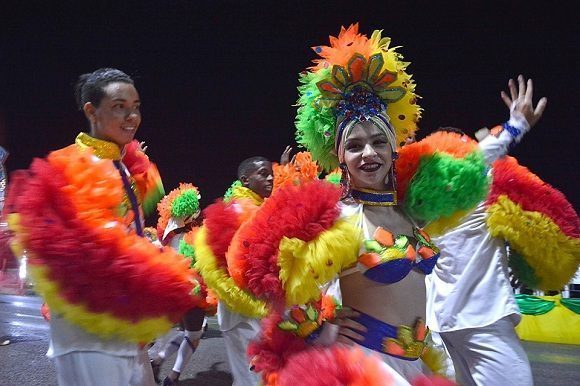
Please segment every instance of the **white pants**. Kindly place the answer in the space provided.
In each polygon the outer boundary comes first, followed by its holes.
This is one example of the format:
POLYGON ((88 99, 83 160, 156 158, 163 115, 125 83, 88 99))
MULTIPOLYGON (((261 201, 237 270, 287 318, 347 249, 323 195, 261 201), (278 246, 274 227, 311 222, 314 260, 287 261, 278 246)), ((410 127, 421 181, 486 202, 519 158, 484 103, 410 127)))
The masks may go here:
POLYGON ((526 354, 515 331, 513 319, 508 316, 503 318, 492 324, 484 327, 447 332, 441 332, 440 335, 453 361, 458 383, 464 386, 480 385, 485 386, 500 386, 505 385, 514 386, 518 385, 527 386, 533 385, 532 375, 530 365, 526 354))
POLYGON ((222 331, 229 363, 234 381, 232 386, 256 386, 259 382, 259 378, 257 374, 249 369, 249 360, 247 354, 247 348, 250 341, 254 339, 259 332, 259 326, 257 320, 250 323, 244 322, 239 323, 234 327, 226 331, 222 331))
POLYGON ((54 358, 59 386, 155 386, 152 370, 147 354, 146 350, 141 350, 138 356, 116 356, 100 352, 84 351, 77 351, 62 355, 54 358))

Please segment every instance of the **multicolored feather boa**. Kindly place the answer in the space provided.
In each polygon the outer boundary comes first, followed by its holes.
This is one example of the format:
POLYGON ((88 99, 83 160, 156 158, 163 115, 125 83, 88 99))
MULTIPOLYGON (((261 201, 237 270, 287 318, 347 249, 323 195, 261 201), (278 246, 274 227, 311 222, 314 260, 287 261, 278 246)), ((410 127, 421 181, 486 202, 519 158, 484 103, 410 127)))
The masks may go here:
POLYGON ((580 264, 580 221, 574 209, 562 193, 543 181, 526 168, 518 164, 517 160, 511 157, 506 157, 495 162, 493 166, 493 182, 491 191, 486 202, 488 215, 487 222, 491 235, 505 239, 516 253, 509 261, 515 273, 529 288, 545 290, 559 290, 570 281, 580 264))
MULTIPOLYGON (((27 249, 31 273, 38 291, 50 306, 53 313, 61 314, 67 321, 104 338, 135 342, 148 342, 168 330, 185 312, 201 301, 193 296, 194 280, 187 260, 168 248, 159 248, 130 230, 122 208, 126 199, 121 175, 111 160, 98 158, 90 146, 72 145, 66 148, 50 153, 47 158, 34 160, 29 170, 16 172, 11 183, 7 210, 11 227, 15 232, 14 247, 18 250, 27 249)), ((141 164, 143 170, 150 170, 149 165, 141 164)))
POLYGON ((402 147, 399 152, 399 158, 395 161, 398 199, 402 202, 408 214, 416 221, 430 224, 425 230, 433 236, 441 233, 445 230, 458 224, 460 219, 486 197, 489 187, 489 180, 486 175, 487 169, 483 156, 476 142, 455 133, 437 132, 418 142, 402 147))
POLYGON ((338 273, 356 261, 360 239, 360 233, 348 219, 341 219, 337 204, 341 193, 339 188, 325 181, 316 180, 299 186, 289 184, 281 187, 267 200, 251 219, 243 224, 234 236, 226 254, 227 263, 230 274, 239 287, 247 289, 256 297, 270 302, 288 306, 316 301, 320 298, 320 286, 328 282, 338 273))
POLYGON ((486 200, 488 217, 487 224, 491 235, 506 240, 513 252, 509 262, 515 274, 530 288, 545 290, 561 289, 571 278, 577 270, 580 263, 579 218, 563 194, 517 163, 514 158, 505 157, 493 163, 491 178, 486 177, 487 169, 476 142, 458 134, 437 132, 416 143, 405 146, 400 150, 396 166, 399 199, 403 201, 406 210, 414 219, 428 223, 425 230, 433 236, 442 234, 458 225, 461 221, 479 202, 486 200))
MULTIPOLYGON (((233 236, 243 222, 247 220, 258 208, 254 199, 230 197, 230 202, 226 203, 219 201, 209 206, 203 211, 204 223, 194 240, 194 246, 196 259, 194 267, 200 272, 206 284, 228 308, 242 315, 253 318, 261 318, 267 315, 268 308, 265 302, 256 298, 252 294, 238 286, 229 274, 225 255, 233 236)), ((236 190, 245 191, 243 187, 239 186, 236 190)))

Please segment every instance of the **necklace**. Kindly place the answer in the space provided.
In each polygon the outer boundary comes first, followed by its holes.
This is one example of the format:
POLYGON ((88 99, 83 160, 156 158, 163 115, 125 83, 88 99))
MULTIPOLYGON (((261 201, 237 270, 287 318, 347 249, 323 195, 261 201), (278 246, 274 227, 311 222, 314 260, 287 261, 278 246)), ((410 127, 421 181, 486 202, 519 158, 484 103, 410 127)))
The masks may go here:
POLYGON ((354 200, 365 205, 378 206, 393 206, 397 205, 397 191, 378 191, 367 189, 352 189, 351 194, 354 200))

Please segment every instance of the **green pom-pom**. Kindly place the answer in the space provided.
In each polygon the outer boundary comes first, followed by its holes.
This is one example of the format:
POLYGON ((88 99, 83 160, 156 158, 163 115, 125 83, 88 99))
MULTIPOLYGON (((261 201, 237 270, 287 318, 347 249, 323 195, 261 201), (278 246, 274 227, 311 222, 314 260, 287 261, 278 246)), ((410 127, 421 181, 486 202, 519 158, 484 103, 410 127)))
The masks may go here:
POLYGON ((331 183, 336 185, 340 185, 342 177, 341 174, 337 173, 329 173, 325 178, 325 180, 331 183))
POLYGON ((224 193, 223 201, 227 203, 227 202, 231 201, 233 195, 236 188, 239 187, 243 186, 241 182, 242 181, 237 180, 232 183, 232 184, 227 190, 225 194, 224 193))
POLYGON ((300 76, 299 97, 298 104, 299 106, 296 118, 296 141, 310 152, 314 160, 327 171, 335 169, 338 165, 338 159, 334 154, 335 131, 336 119, 331 109, 320 105, 319 101, 321 94, 318 88, 317 84, 320 80, 330 77, 330 69, 324 69, 314 73, 309 72, 300 76))
POLYGON ((510 246, 509 253, 509 266, 512 270, 512 274, 527 287, 533 289, 537 289, 540 281, 536 274, 534 269, 529 265, 523 256, 518 253, 512 248, 510 246))
POLYGON ((184 240, 180 240, 178 253, 186 257, 186 258, 190 259, 190 266, 192 269, 196 261, 195 252, 195 248, 191 245, 185 242, 184 240))
POLYGON ((188 217, 193 215, 199 211, 199 202, 198 193, 192 189, 188 189, 190 190, 185 190, 182 194, 175 198, 172 204, 171 209, 171 215, 174 217, 188 217))
POLYGON ((426 156, 421 159, 419 167, 408 189, 405 199, 405 208, 408 214, 417 220, 428 222, 437 220, 441 217, 448 217, 461 210, 467 210, 472 208, 485 198, 488 192, 489 182, 487 175, 487 169, 482 153, 475 151, 460 159, 444 153, 435 153, 430 156, 426 156))

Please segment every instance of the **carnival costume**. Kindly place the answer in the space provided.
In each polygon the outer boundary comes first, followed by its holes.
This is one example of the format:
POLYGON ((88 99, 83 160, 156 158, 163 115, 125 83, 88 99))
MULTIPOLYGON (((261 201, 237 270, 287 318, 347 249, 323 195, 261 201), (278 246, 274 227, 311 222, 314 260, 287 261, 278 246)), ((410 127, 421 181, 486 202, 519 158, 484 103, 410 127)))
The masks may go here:
POLYGON ((184 308, 196 303, 189 295, 194 285, 185 260, 168 249, 159 250, 140 236, 142 229, 140 205, 150 210, 162 191, 156 168, 136 147, 136 141, 128 145, 122 160, 117 145, 90 137, 82 132, 77 138, 76 144, 49 154, 46 159, 35 159, 30 170, 16 173, 9 190, 13 193, 9 200, 10 223, 16 232, 15 247, 26 249, 30 258, 31 272, 39 291, 47 301, 54 313, 62 314, 68 321, 104 338, 114 337, 131 342, 146 342, 168 329, 179 317, 184 308), (126 227, 134 227, 129 233, 126 227))
MULTIPOLYGON (((376 357, 335 347, 324 349, 308 343, 320 341, 325 331, 319 327, 331 318, 341 295, 326 288, 339 273, 355 268, 368 278, 384 284, 403 280, 414 267, 428 274, 437 259, 438 251, 426 233, 416 226, 412 235, 398 235, 379 227, 373 233, 365 232, 363 214, 364 207, 401 205, 418 222, 443 223, 460 211, 468 211, 484 198, 488 188, 484 158, 475 144, 463 144, 456 136, 433 136, 417 144, 418 152, 408 152, 403 148, 399 150, 396 162, 396 190, 385 192, 351 189, 349 198, 340 205, 341 189, 322 181, 308 182, 297 185, 287 184, 274 192, 258 211, 235 232, 224 254, 230 275, 238 286, 245 289, 256 298, 267 302, 273 314, 265 320, 261 339, 250 347, 254 368, 262 373, 265 384, 288 385, 300 379, 307 384, 328 384, 336 381, 342 384, 406 384, 405 380, 376 357), (349 355, 360 355, 372 362, 377 372, 361 371, 362 361, 351 365, 341 372, 334 364, 348 362, 349 355), (294 364, 299 359, 304 368, 294 364)), ((390 40, 376 30, 370 38, 358 33, 358 25, 353 25, 331 40, 331 47, 313 47, 322 58, 315 61, 315 66, 301 76, 299 107, 297 119, 297 139, 327 171, 343 165, 344 141, 357 122, 370 121, 383 128, 393 150, 417 129, 416 124, 421 112, 414 90, 415 86, 399 53, 389 46, 390 40)), ((419 320, 415 326, 392 326, 364 314, 357 320, 370 330, 363 344, 366 349, 407 362, 435 355, 426 347, 427 327, 419 320)), ((348 173, 344 173, 343 180, 347 183, 348 173)))
MULTIPOLYGON (((522 136, 499 127, 478 144, 487 155, 486 160, 491 167, 491 188, 487 197, 472 211, 464 216, 458 224, 433 240, 441 249, 440 259, 432 274, 426 278, 428 300, 427 305, 427 321, 431 329, 440 334, 453 360, 458 381, 464 385, 511 384, 532 385, 533 381, 529 362, 514 328, 520 322, 520 311, 516 303, 508 275, 508 264, 514 275, 529 288, 545 290, 560 289, 570 280, 580 262, 579 221, 573 208, 563 195, 522 166, 513 158, 504 156, 508 150, 522 136), (509 261, 505 243, 510 248, 509 261)), ((513 116, 503 127, 526 127, 526 122, 516 122, 518 118, 513 116)))
MULTIPOLYGON (((157 247, 141 236, 143 229, 143 210, 151 211, 164 193, 156 167, 140 149, 137 141, 130 142, 122 151, 116 144, 91 137, 81 132, 73 145, 50 153, 46 159, 35 159, 29 170, 15 172, 10 186, 6 209, 11 229, 15 232, 13 247, 18 251, 26 250, 29 260, 30 272, 38 291, 52 309, 50 357, 70 361, 84 359, 64 355, 73 352, 87 353, 84 360, 105 361, 107 355, 129 361, 126 365, 131 367, 140 353, 138 343, 146 343, 170 329, 183 313, 201 300, 193 294, 194 280, 187 261, 170 249, 157 247)), ((124 376, 122 362, 111 362, 111 374, 97 374, 95 380, 114 375, 124 376)), ((128 384, 129 379, 118 380, 128 384)))

